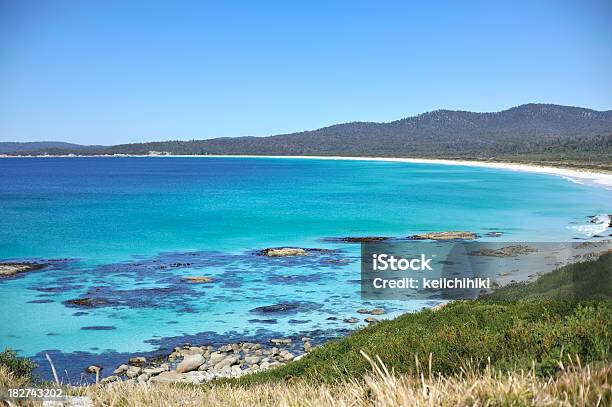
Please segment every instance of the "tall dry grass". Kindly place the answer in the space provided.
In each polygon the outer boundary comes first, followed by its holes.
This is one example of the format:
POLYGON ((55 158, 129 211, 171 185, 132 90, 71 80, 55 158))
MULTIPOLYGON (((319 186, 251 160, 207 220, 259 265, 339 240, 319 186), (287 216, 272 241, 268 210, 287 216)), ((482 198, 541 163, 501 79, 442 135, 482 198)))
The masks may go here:
POLYGON ((284 383, 260 384, 243 387, 226 384, 214 384, 205 386, 149 385, 116 384, 112 386, 88 388, 87 393, 96 405, 113 406, 239 406, 422 406, 485 406, 508 405, 565 406, 608 406, 612 404, 612 365, 594 368, 590 366, 583 367, 577 359, 561 364, 559 375, 546 379, 538 376, 532 371, 513 373, 497 372, 490 368, 480 371, 473 369, 468 362, 458 375, 447 377, 433 374, 427 369, 422 369, 415 375, 398 375, 388 370, 379 360, 375 361, 366 356, 372 366, 373 373, 362 380, 354 380, 333 385, 308 383, 298 379, 284 383))
MULTIPOLYGON (((448 377, 433 374, 427 366, 423 369, 417 360, 419 371, 413 375, 400 375, 388 370, 379 359, 373 360, 365 355, 372 367, 372 373, 361 380, 353 380, 332 385, 309 383, 297 378, 283 383, 260 384, 245 386, 213 383, 202 386, 118 383, 105 386, 95 386, 67 389, 67 393, 90 398, 96 406, 132 406, 136 407, 187 406, 298 406, 318 407, 325 406, 343 407, 382 406, 606 406, 612 405, 612 364, 595 367, 581 365, 578 359, 569 359, 567 364, 560 363, 560 372, 552 378, 543 378, 536 375, 533 370, 519 373, 499 372, 489 368, 477 372, 467 361, 460 374, 448 377)), ((0 367, 0 387, 28 386, 0 367)))

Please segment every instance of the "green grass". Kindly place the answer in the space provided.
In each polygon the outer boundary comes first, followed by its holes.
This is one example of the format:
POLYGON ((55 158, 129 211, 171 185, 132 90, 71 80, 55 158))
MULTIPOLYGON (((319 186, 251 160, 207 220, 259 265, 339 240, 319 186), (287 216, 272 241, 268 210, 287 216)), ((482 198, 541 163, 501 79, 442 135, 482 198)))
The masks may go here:
POLYGON ((513 300, 536 299, 566 300, 593 299, 612 299, 612 252, 600 256, 596 261, 580 262, 565 266, 542 276, 533 282, 514 283, 497 290, 486 298, 496 300, 513 300))
POLYGON ((517 284, 499 290, 489 298, 473 301, 456 302, 436 311, 427 310, 412 314, 408 314, 357 331, 342 339, 330 342, 298 361, 279 368, 229 381, 240 384, 273 382, 297 377, 316 382, 333 382, 344 379, 357 378, 369 371, 369 365, 359 351, 378 356, 389 367, 398 372, 413 373, 417 368, 416 358, 427 369, 430 353, 432 371, 447 375, 458 373, 468 359, 477 369, 488 365, 506 371, 530 370, 533 366, 538 374, 546 376, 554 374, 563 355, 578 355, 583 363, 599 362, 610 363, 612 351, 612 302, 609 289, 600 282, 610 282, 612 254, 608 253, 597 260, 564 267, 528 284, 517 284), (589 290, 594 290, 596 299, 576 300, 577 294, 583 294, 589 290))

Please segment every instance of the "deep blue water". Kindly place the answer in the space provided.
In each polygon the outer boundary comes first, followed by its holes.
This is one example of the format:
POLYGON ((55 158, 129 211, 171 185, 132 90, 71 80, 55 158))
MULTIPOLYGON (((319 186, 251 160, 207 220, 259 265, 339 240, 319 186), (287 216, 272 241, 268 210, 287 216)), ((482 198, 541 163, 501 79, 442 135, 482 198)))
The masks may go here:
MULTIPOLYGON (((503 232, 508 241, 561 241, 587 237, 588 215, 611 212, 612 190, 576 184, 555 176, 470 167, 364 161, 336 161, 307 159, 238 158, 98 158, 0 159, 0 260, 42 260, 51 265, 44 270, 1 281, 0 346, 18 349, 21 355, 33 356, 52 349, 63 368, 75 370, 70 354, 88 361, 99 355, 153 351, 188 339, 224 341, 242 337, 267 337, 319 330, 322 335, 332 335, 353 327, 341 322, 364 306, 359 295, 359 245, 333 243, 325 238, 370 235, 407 236, 414 233, 445 230, 469 230, 483 235, 492 230, 503 232), (300 258, 270 259, 253 254, 256 250, 277 245, 335 249, 300 258), (285 302, 300 304, 293 312, 261 315, 254 308, 285 302), (99 298, 106 301, 93 308, 74 307, 64 301, 85 296, 99 298), (213 284, 190 284, 181 279, 192 274, 213 277, 213 284)), ((422 302, 382 303, 391 316, 428 305, 422 302)))

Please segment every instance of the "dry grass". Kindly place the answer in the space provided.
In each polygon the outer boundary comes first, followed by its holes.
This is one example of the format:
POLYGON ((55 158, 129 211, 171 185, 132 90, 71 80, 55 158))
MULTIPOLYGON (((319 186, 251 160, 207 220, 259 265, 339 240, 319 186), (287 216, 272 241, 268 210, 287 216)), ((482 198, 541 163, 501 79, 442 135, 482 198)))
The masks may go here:
POLYGON ((361 382, 356 380, 332 385, 308 383, 298 379, 289 382, 238 386, 223 384, 200 386, 156 385, 133 385, 121 383, 105 387, 91 387, 86 391, 96 405, 113 406, 242 406, 438 406, 495 406, 499 405, 516 406, 530 405, 543 406, 607 406, 612 404, 612 365, 595 368, 588 366, 584 367, 576 360, 566 366, 561 365, 558 376, 546 379, 536 376, 533 371, 518 373, 508 373, 496 372, 490 368, 477 373, 468 362, 460 375, 448 377, 432 375, 426 370, 414 375, 397 375, 390 371, 379 361, 374 362, 368 358, 374 371, 361 382))
MULTIPOLYGON (((299 379, 281 383, 258 384, 246 386, 233 386, 229 384, 212 384, 201 386, 173 385, 142 385, 126 383, 115 383, 111 385, 66 389, 69 394, 88 396, 98 406, 133 406, 137 407, 176 406, 294 406, 320 407, 327 406, 514 406, 612 406, 612 364, 595 368, 588 366, 583 367, 577 359, 568 361, 567 365, 560 364, 560 372, 554 377, 545 379, 536 375, 533 371, 517 373, 501 373, 489 368, 479 372, 471 368, 469 361, 458 375, 447 377, 432 374, 427 369, 420 369, 416 375, 398 375, 388 370, 379 360, 374 361, 364 355, 372 365, 372 374, 365 377, 362 381, 354 380, 333 385, 308 383, 299 379)), ((5 368, 0 368, 0 388, 29 386, 13 376, 5 368)))

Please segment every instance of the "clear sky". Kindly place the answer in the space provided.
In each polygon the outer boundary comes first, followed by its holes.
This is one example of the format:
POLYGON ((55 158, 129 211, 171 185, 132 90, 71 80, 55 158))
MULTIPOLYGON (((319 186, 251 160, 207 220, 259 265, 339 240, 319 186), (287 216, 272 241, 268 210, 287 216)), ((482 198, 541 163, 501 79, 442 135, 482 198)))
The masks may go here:
POLYGON ((0 0, 0 141, 60 140, 86 144, 111 144, 152 140, 207 138, 222 136, 266 135, 305 130, 348 121, 388 121, 440 108, 492 112, 532 101, 589 107, 599 110, 612 110, 612 1, 561 1, 354 1, 154 1, 0 0))

